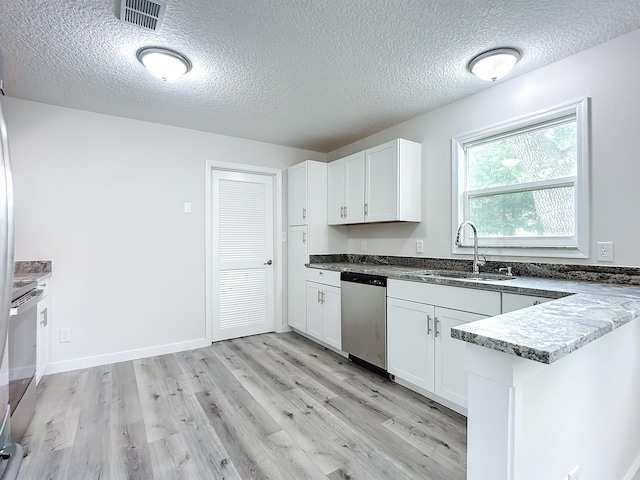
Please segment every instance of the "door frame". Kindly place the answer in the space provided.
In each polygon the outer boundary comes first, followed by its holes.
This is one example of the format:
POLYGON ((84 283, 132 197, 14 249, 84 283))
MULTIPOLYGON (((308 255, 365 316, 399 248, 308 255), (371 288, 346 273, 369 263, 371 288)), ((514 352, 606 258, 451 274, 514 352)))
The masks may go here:
POLYGON ((275 270, 274 281, 274 328, 277 333, 285 330, 283 323, 283 261, 282 222, 283 216, 282 212, 283 206, 282 169, 215 161, 211 160, 205 160, 205 190, 206 194, 205 203, 205 325, 205 334, 208 342, 212 342, 213 301, 212 288, 213 263, 212 246, 213 242, 212 233, 212 195, 211 174, 213 170, 229 171, 259 175, 272 176, 274 183, 274 266, 275 270))

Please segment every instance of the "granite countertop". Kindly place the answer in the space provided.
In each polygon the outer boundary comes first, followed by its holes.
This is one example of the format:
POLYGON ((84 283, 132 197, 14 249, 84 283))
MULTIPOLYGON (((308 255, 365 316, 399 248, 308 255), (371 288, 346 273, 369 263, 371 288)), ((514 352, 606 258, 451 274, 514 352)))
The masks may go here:
POLYGON ((51 271, 46 273, 24 273, 14 274, 13 281, 35 281, 39 282, 48 278, 51 277, 51 271))
POLYGON ((52 273, 52 262, 49 260, 41 260, 39 261, 16 261, 14 271, 14 281, 41 281, 50 277, 52 273))
POLYGON ((518 277, 508 280, 482 280, 430 276, 428 270, 407 266, 344 262, 311 263, 309 267, 337 271, 346 271, 384 276, 388 278, 545 297, 555 299, 549 302, 462 325, 452 329, 452 338, 547 364, 552 363, 602 336, 640 316, 640 286, 534 277, 518 277))

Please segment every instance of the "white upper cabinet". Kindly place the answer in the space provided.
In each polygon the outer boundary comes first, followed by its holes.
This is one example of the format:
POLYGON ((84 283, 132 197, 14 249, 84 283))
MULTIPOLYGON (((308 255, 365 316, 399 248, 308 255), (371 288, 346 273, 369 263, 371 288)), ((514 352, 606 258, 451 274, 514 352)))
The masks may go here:
POLYGON ((303 162, 288 169, 288 223, 290 226, 307 224, 307 179, 309 167, 308 162, 303 162))
POLYGON ((360 152, 330 163, 328 167, 328 220, 330 225, 335 225, 355 223, 364 223, 365 164, 365 152, 360 152))
POLYGON ((363 223, 402 221, 421 222, 421 144, 401 139, 397 139, 384 144, 329 163, 328 190, 328 220, 330 225, 363 223))

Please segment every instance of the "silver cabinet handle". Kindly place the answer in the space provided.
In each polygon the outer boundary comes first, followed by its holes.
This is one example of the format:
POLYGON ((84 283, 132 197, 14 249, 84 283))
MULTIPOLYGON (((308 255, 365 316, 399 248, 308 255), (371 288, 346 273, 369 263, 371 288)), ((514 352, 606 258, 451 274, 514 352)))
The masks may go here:
POLYGON ((305 242, 306 244, 306 232, 303 232, 302 240, 304 244, 305 242))
POLYGON ((340 207, 340 214, 341 218, 344 218, 344 207, 340 207))
POLYGON ((272 263, 273 263, 271 259, 268 260, 268 261, 263 264, 266 265, 272 265, 272 263))
POLYGON ((431 320, 432 320, 430 315, 427 315, 427 333, 428 335, 431 334, 432 329, 431 326, 431 320))
POLYGON ((436 316, 435 319, 435 330, 434 335, 437 339, 439 333, 440 333, 438 328, 439 326, 439 321, 436 316))
POLYGON ((321 303, 324 304, 325 302, 325 295, 324 291, 322 291, 321 296, 321 303))
POLYGON ((44 327, 46 327, 48 323, 48 307, 41 312, 41 318, 40 324, 44 327))
POLYGON ((1 478, 9 480, 18 478, 18 474, 24 455, 23 447, 17 443, 12 443, 5 446, 0 452, 0 458, 9 460, 4 471, 1 478))
POLYGON ((366 202, 364 205, 364 215, 367 216, 368 216, 368 205, 366 202))
POLYGON ((321 292, 322 291, 318 290, 317 295, 317 303, 321 303, 321 292))
POLYGON ((306 208, 303 208, 302 211, 302 218, 305 219, 306 219, 306 208))
POLYGON ((347 216, 347 206, 344 206, 344 218, 347 218, 348 214, 347 216))

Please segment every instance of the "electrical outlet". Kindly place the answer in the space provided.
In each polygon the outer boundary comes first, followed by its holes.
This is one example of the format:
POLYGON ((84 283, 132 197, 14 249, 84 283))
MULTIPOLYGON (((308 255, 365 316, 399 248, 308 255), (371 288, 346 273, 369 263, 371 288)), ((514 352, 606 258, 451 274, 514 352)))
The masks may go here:
POLYGON ((367 251, 367 242, 366 240, 362 240, 361 247, 362 251, 365 252, 367 251))
POLYGON ((71 336, 70 329, 60 329, 59 334, 59 339, 60 343, 65 343, 70 342, 71 338, 71 336))
POLYGON ((423 240, 416 240, 416 253, 421 254, 425 251, 424 250, 423 240))
POLYGON ((614 246, 613 242, 597 242, 597 260, 601 262, 614 262, 614 246))

